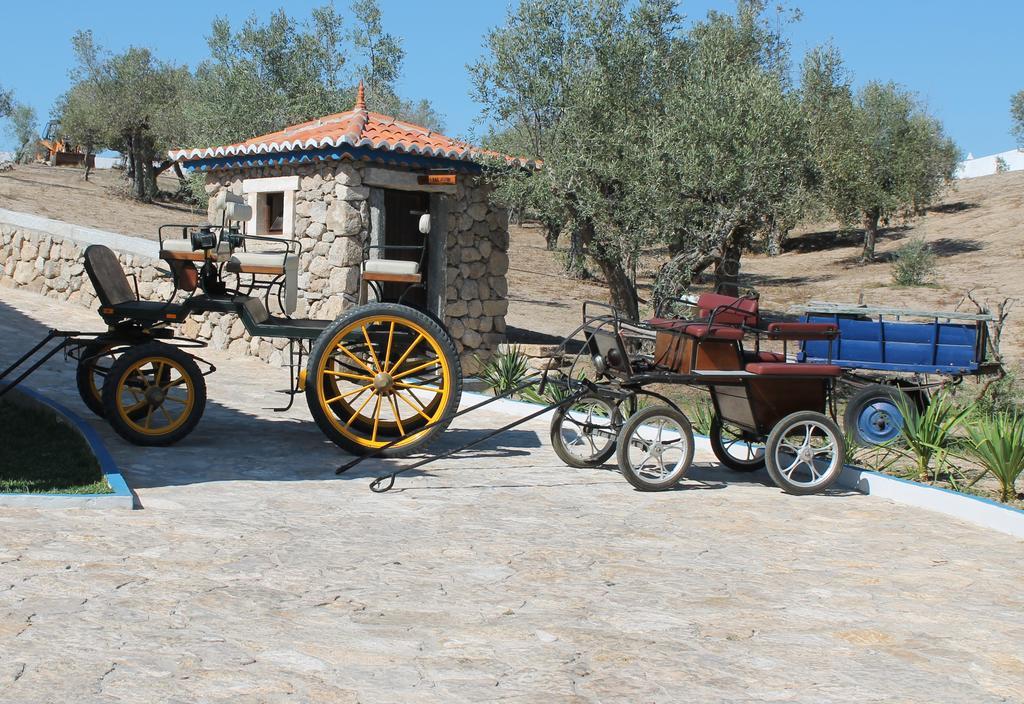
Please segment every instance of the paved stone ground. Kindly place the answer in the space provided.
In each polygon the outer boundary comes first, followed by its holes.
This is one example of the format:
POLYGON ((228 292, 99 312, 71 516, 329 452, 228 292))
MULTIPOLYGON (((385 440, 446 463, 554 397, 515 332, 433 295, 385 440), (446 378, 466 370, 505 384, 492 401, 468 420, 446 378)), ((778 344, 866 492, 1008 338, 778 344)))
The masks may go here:
MULTIPOLYGON (((575 471, 560 465, 546 444, 546 423, 539 422, 424 475, 399 480, 400 491, 378 496, 367 491, 367 472, 335 479, 332 469, 346 457, 323 439, 301 402, 287 415, 268 412, 287 376, 254 360, 230 360, 210 352, 220 370, 209 379, 210 404, 197 432, 176 447, 154 451, 129 447, 96 420, 145 510, 130 512, 0 509, 0 702, 574 702, 787 701, 814 702, 991 702, 1024 700, 1024 592, 1020 573, 1024 543, 934 514, 861 495, 790 497, 767 485, 766 477, 745 478, 714 468, 706 458, 681 490, 662 494, 635 493, 614 471, 575 471)), ((0 288, 0 360, 11 360, 49 325, 96 327, 91 314, 26 293, 0 288)), ((74 391, 71 364, 55 361, 34 381, 37 387, 87 416, 74 391)), ((490 413, 463 422, 444 439, 447 444, 506 421, 508 414, 490 413)))

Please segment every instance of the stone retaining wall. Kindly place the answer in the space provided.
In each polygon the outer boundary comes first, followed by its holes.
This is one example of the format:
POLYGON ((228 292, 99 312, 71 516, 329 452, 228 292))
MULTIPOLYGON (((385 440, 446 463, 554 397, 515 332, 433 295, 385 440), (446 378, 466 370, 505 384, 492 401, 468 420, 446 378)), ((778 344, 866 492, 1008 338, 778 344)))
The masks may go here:
MULTIPOLYGON (((0 210, 0 286, 24 288, 55 299, 94 309, 99 306, 94 289, 82 264, 84 249, 90 244, 122 245, 114 250, 129 279, 134 275, 138 283, 140 298, 166 301, 173 292, 173 285, 158 269, 167 270, 166 264, 156 258, 156 242, 71 226, 65 223, 0 210)), ((238 316, 210 313, 199 316, 192 316, 179 327, 180 333, 185 337, 205 341, 214 349, 222 349, 239 356, 255 356, 273 365, 283 365, 287 359, 287 340, 250 337, 238 316)), ((97 315, 97 330, 103 327, 97 315)))

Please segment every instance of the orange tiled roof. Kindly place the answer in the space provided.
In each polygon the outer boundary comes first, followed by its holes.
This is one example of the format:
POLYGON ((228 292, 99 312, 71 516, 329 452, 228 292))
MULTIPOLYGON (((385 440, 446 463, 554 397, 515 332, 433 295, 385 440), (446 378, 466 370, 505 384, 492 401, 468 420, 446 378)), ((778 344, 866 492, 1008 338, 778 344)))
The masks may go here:
MULTIPOLYGON (((188 161, 222 157, 302 151, 345 145, 456 160, 469 160, 482 155, 502 156, 440 134, 421 126, 366 110, 362 83, 360 83, 356 104, 352 110, 327 116, 234 144, 215 147, 171 150, 168 157, 175 161, 188 161)), ((505 156, 506 161, 528 165, 526 160, 505 156)))

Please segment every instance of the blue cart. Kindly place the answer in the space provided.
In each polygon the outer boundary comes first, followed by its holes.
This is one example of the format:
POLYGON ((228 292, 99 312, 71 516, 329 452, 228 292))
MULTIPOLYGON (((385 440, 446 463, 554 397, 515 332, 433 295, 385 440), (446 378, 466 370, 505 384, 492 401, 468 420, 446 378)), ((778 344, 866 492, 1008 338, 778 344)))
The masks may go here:
POLYGON ((999 364, 986 361, 990 315, 926 311, 832 303, 813 302, 794 309, 805 322, 832 323, 838 326, 841 335, 834 342, 806 341, 796 355, 799 362, 822 363, 829 362, 844 368, 843 382, 855 387, 844 415, 844 430, 861 445, 881 444, 898 437, 903 421, 900 406, 924 410, 932 389, 961 381, 963 377, 994 373, 999 364))

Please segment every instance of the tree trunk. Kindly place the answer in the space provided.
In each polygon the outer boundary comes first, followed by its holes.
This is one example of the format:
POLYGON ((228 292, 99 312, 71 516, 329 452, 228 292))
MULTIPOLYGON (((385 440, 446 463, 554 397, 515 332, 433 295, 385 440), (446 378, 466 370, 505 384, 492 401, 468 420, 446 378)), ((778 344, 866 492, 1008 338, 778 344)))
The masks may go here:
POLYGON ((561 229, 561 223, 551 222, 544 222, 546 248, 548 251, 552 251, 556 249, 561 229))
POLYGON ((732 228, 723 243, 721 257, 716 260, 714 271, 715 292, 735 297, 739 295, 739 277, 740 265, 745 235, 745 229, 738 226, 732 228))
POLYGON ((583 239, 583 235, 579 227, 574 224, 570 226, 570 246, 565 261, 565 267, 566 271, 572 278, 585 280, 592 278, 591 273, 587 270, 583 239))
POLYGON ((84 180, 88 182, 91 171, 90 159, 92 155, 92 145, 86 145, 85 152, 85 156, 83 164, 84 168, 84 180))
MULTIPOLYGON (((591 256, 597 263, 601 270, 609 289, 611 305, 620 311, 629 319, 639 320, 638 300, 635 286, 629 277, 624 266, 624 262, 619 257, 610 257, 604 254, 591 251, 591 256)), ((590 250, 589 245, 593 240, 594 234, 593 223, 587 222, 579 229, 583 246, 590 250)))
POLYGON ((864 244, 862 256, 862 261, 867 262, 872 262, 875 258, 875 248, 877 239, 880 214, 878 208, 863 212, 862 224, 864 231, 864 244))

